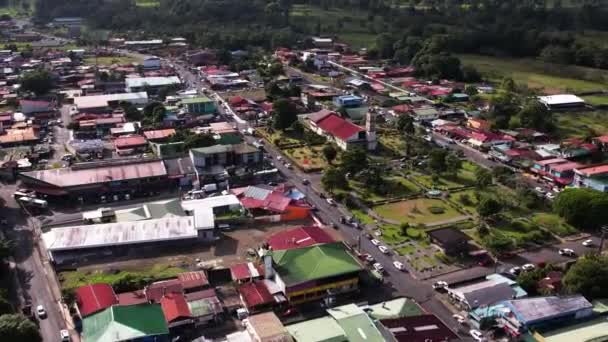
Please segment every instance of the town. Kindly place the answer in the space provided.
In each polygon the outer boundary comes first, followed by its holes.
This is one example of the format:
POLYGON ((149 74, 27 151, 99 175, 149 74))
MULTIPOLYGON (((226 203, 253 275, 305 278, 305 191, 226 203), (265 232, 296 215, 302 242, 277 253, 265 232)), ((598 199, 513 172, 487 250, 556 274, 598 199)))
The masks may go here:
POLYGON ((187 38, 107 36, 101 44, 85 44, 80 40, 82 17, 58 17, 42 28, 26 20, 0 20, 5 46, 0 52, 0 197, 0 255, 3 259, 0 335, 14 341, 470 341, 604 341, 608 336, 608 258, 603 251, 608 229, 608 134, 559 134, 557 115, 603 109, 588 98, 608 95, 575 92, 523 93, 512 79, 490 80, 468 66, 458 66, 461 77, 428 77, 416 64, 389 64, 330 36, 310 36, 298 47, 278 47, 267 53, 245 48, 226 52, 198 47, 187 38), (11 331, 10 325, 25 324, 19 331, 11 331))

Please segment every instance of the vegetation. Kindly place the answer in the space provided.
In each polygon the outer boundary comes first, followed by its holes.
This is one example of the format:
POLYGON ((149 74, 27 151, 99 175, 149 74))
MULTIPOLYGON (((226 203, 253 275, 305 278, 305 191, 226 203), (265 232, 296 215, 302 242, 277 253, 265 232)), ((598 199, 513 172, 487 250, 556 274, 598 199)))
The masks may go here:
POLYGON ((410 224, 431 224, 437 222, 458 218, 461 214, 441 200, 437 199, 430 199, 423 198, 417 199, 390 203, 374 207, 373 210, 379 215, 387 219, 399 222, 406 222, 410 224), (439 208, 443 208, 443 212, 435 214, 430 210, 438 210, 430 208, 439 208))
POLYGON ((566 222, 582 230, 596 230, 608 221, 608 194, 596 190, 585 188, 569 188, 560 193, 554 202, 553 206, 556 213, 560 216, 564 218, 566 222))
POLYGON ((574 294, 583 294, 587 299, 608 298, 608 289, 604 284, 608 283, 608 256, 589 255, 578 259, 574 265, 567 272, 563 279, 564 289, 568 292, 574 294))
POLYGON ((7 314, 0 316, 0 339, 3 341, 29 341, 33 342, 42 341, 42 338, 36 324, 21 314, 7 314))
POLYGON ((31 91, 37 95, 41 95, 45 94, 53 87, 53 83, 49 74, 48 71, 40 69, 26 73, 22 76, 21 81, 21 89, 25 91, 31 91))

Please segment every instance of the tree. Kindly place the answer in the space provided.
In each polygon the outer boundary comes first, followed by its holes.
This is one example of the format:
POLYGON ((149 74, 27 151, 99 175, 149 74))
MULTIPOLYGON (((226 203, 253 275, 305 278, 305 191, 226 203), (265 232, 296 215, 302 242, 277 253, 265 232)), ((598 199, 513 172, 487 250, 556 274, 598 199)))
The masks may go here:
POLYGON ((566 220, 570 224, 584 230, 596 230, 608 221, 608 193, 601 192, 590 188, 567 188, 557 196, 553 204, 553 208, 555 212, 566 220))
POLYGON ((492 173, 488 170, 484 168, 480 167, 478 167, 475 171, 475 185, 478 189, 482 189, 492 184, 493 180, 492 177, 492 173))
POLYGON ((362 148, 358 147, 354 147, 344 152, 341 159, 342 163, 342 169, 347 173, 355 174, 360 171, 366 169, 368 166, 368 162, 366 152, 362 148))
POLYGON ((4 239, 0 239, 0 261, 2 261, 9 257, 13 254, 14 250, 14 244, 12 240, 4 239))
POLYGON ((14 312, 14 310, 12 304, 5 298, 1 296, 0 297, 0 315, 9 314, 14 312))
POLYGON ((42 69, 29 72, 22 76, 21 81, 21 88, 22 90, 34 92, 37 95, 41 95, 45 94, 52 88, 53 84, 50 75, 47 70, 42 69))
POLYGON ((550 264, 546 266, 541 268, 537 268, 531 271, 527 272, 523 272, 517 277, 517 281, 520 286, 525 290, 530 297, 540 295, 539 291, 538 286, 540 280, 546 277, 549 272, 553 270, 553 268, 550 264))
POLYGON ((330 167, 325 170, 321 179, 321 183, 326 190, 331 192, 335 189, 347 188, 348 183, 346 179, 344 171, 341 168, 330 167))
POLYGON ((123 110, 125 114, 125 118, 129 121, 139 121, 143 119, 143 116, 141 112, 133 105, 130 102, 122 101, 119 105, 123 110))
POLYGON ((451 176, 455 177, 458 173, 461 168, 462 164, 462 160, 457 156, 454 154, 450 153, 445 157, 446 170, 451 176))
POLYGON ((476 82, 480 82, 482 79, 481 75, 478 70, 474 67, 472 66, 466 65, 462 67, 462 78, 464 82, 469 82, 473 83, 476 82))
POLYGON ((337 156, 337 152, 336 148, 332 145, 330 144, 328 144, 323 147, 322 152, 325 158, 330 164, 334 161, 337 156))
POLYGON ((274 128, 279 130, 283 130, 291 126, 297 120, 296 107, 292 102, 287 99, 278 99, 273 102, 273 109, 274 115, 273 120, 274 118, 273 124, 274 128))
POLYGON ((408 115, 400 115, 397 121, 397 129, 401 132, 407 135, 411 135, 415 133, 415 130, 414 121, 412 117, 408 115))
POLYGON ((478 88, 472 85, 467 85, 464 90, 467 95, 472 96, 473 96, 478 94, 478 88))
POLYGON ((544 132, 550 132, 554 130, 555 124, 553 120, 553 116, 546 106, 539 102, 535 100, 533 100, 524 105, 524 106, 518 114, 519 120, 522 126, 528 128, 538 130, 544 132))
POLYGON ((6 314, 1 316, 0 317, 0 340, 5 341, 19 341, 38 342, 43 340, 36 325, 26 317, 20 314, 6 314))
POLYGON ((485 219, 500 212, 502 209, 502 203, 492 197, 488 196, 483 196, 480 200, 477 206, 477 211, 480 216, 485 219))
POLYGON ((572 294, 581 294, 590 300, 597 298, 608 298, 608 287, 605 285, 608 284, 608 256, 588 255, 578 259, 570 268, 562 280, 565 291, 572 294))
POLYGON ((198 134, 192 133, 187 135, 184 141, 184 148, 187 150, 194 148, 207 147, 212 146, 217 144, 217 143, 211 134, 198 134))
POLYGON ((447 166, 446 161, 447 153, 445 150, 439 149, 435 149, 430 153, 429 158, 429 166, 431 170, 439 174, 444 172, 447 170, 447 166))

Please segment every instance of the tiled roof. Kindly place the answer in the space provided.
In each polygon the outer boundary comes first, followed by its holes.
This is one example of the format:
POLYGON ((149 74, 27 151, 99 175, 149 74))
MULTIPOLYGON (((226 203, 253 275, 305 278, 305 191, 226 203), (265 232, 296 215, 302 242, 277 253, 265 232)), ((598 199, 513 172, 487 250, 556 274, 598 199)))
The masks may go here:
POLYGON ((144 145, 146 144, 146 139, 142 136, 137 135, 133 136, 121 137, 114 140, 114 144, 117 149, 124 148, 128 148, 128 147, 144 145))
POLYGON ((199 287, 203 287, 209 285, 209 282, 204 272, 202 271, 196 271, 192 272, 187 272, 181 273, 176 276, 181 283, 183 288, 187 289, 199 287))
POLYGON ((267 241, 270 247, 275 251, 296 248, 306 247, 318 244, 329 243, 335 242, 335 239, 330 236, 326 231, 319 227, 315 226, 311 226, 309 227, 302 227, 278 232, 269 237, 267 241))
POLYGON ((145 138, 149 140, 160 139, 168 138, 176 133, 175 129, 171 128, 169 129, 165 129, 148 131, 144 132, 144 134, 145 138))
POLYGON ((153 283, 146 287, 145 292, 146 296, 149 301, 159 302, 163 295, 170 293, 183 293, 183 288, 180 281, 177 279, 169 279, 171 280, 160 281, 153 283))
POLYGON ((167 322, 172 322, 181 318, 191 317, 191 313, 188 305, 182 293, 168 293, 163 296, 160 301, 161 306, 167 322))
POLYGON ((78 306, 80 313, 83 317, 88 316, 94 313, 107 308, 119 302, 111 286, 107 284, 98 283, 100 284, 91 284, 77 288, 76 291, 76 295, 78 306))
POLYGON ((342 118, 335 114, 331 114, 322 119, 316 123, 322 130, 329 134, 342 140, 345 140, 358 133, 365 130, 361 127, 356 125, 342 118))
POLYGON ((274 298, 269 291, 264 282, 259 281, 252 282, 246 283, 240 286, 238 290, 242 297, 245 304, 247 308, 255 307, 261 305, 270 304, 274 302, 274 298))

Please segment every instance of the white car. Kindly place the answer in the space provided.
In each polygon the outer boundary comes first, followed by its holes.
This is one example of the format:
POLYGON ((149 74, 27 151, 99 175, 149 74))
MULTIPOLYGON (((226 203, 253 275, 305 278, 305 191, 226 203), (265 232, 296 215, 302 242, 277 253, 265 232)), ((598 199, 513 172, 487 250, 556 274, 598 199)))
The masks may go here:
POLYGON ((481 332, 477 330, 473 329, 468 333, 475 339, 475 340, 479 342, 486 341, 486 340, 481 332))
POLYGON ((545 195, 545 199, 546 198, 550 200, 552 200, 556 198, 556 195, 553 193, 549 192, 545 195))
POLYGON ((384 268, 380 263, 374 263, 373 266, 373 268, 377 271, 381 273, 383 272, 384 268))
POLYGON ((444 288, 448 287, 448 283, 444 281, 436 281, 432 286, 433 289, 435 290, 446 289, 444 288))
POLYGON ((452 314, 452 318, 453 318, 460 324, 466 324, 466 319, 462 316, 458 314, 454 314, 453 316, 452 314))
POLYGON ((404 264, 398 261, 394 261, 393 264, 398 270, 404 271, 405 269, 405 268, 404 264))
POLYGON ((389 249, 387 247, 383 246, 378 246, 378 249, 384 254, 389 254, 389 249))
POLYGON ((540 194, 544 194, 546 191, 541 187, 535 187, 535 191, 540 194))
POLYGON ((522 269, 521 268, 521 267, 516 266, 509 269, 509 273, 514 276, 516 276, 520 274, 522 269))
POLYGON ((335 201, 331 198, 327 198, 326 200, 329 205, 334 206, 336 205, 335 201))
POLYGON ((38 305, 36 308, 36 312, 38 317, 41 319, 46 318, 47 314, 43 306, 44 305, 38 305))
POLYGON ((375 232, 374 230, 374 235, 377 236, 382 236, 382 231, 380 230, 376 230, 375 232))
POLYGON ((69 336, 69 331, 65 329, 64 329, 60 331, 60 335, 61 339, 62 342, 67 342, 71 341, 70 334, 69 336))
POLYGON ((562 190, 561 189, 557 187, 553 187, 552 190, 554 193, 560 193, 562 190))
POLYGON ((584 241, 583 240, 582 245, 586 247, 590 247, 594 245, 594 243, 592 239, 588 239, 584 241))
POLYGON ((378 246, 380 245, 380 241, 375 239, 373 239, 369 241, 373 244, 373 245, 378 246))
POLYGON ((563 256, 575 257, 576 255, 575 251, 571 249, 567 248, 561 248, 563 249, 559 249, 558 253, 563 256))
POLYGON ((533 270, 537 267, 533 264, 527 263, 529 264, 525 264, 522 266, 522 270, 528 272, 533 270))

